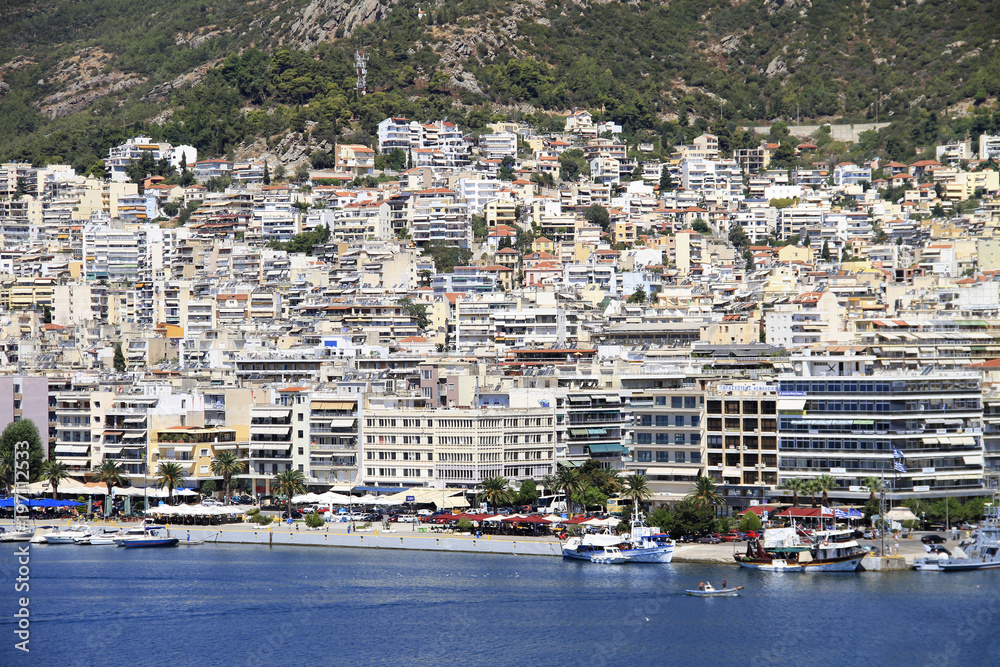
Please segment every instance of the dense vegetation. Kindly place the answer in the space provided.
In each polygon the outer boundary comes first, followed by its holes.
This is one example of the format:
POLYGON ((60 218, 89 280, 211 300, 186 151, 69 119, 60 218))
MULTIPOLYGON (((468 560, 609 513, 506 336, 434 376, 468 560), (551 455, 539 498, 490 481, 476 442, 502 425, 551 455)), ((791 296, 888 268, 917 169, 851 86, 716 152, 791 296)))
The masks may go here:
POLYGON ((289 45, 290 28, 305 0, 258 3, 177 1, 150 9, 131 0, 50 0, 10 9, 0 30, 0 151, 1 161, 68 162, 82 172, 99 173, 108 147, 140 131, 173 143, 191 143, 207 156, 225 155, 247 140, 261 137, 273 142, 289 132, 309 131, 315 140, 367 140, 381 119, 394 114, 428 121, 447 117, 476 131, 500 116, 525 117, 550 130, 562 125, 556 116, 575 106, 623 124, 627 136, 666 148, 708 129, 720 134, 724 150, 755 142, 737 125, 781 118, 903 121, 852 148, 825 142, 823 153, 858 158, 881 153, 903 160, 939 140, 1000 131, 1000 118, 989 110, 1000 91, 1000 49, 992 40, 1000 31, 1000 5, 969 0, 929 0, 905 3, 894 0, 813 0, 811 4, 757 0, 691 0, 590 3, 558 0, 536 7, 514 1, 442 0, 421 17, 416 0, 400 0, 382 21, 357 29, 354 35, 302 51, 289 45), (80 111, 52 118, 55 96, 82 77, 72 68, 74 53, 90 57, 86 81, 102 76, 133 77, 128 87, 99 96, 80 111), (355 96, 352 54, 359 43, 369 56, 367 96, 355 96), (161 87, 203 64, 216 64, 193 86, 161 87), (471 44, 445 72, 443 44, 471 44), (525 10, 515 32, 497 28, 516 6, 525 10), (955 114, 948 109, 961 101, 972 105, 972 115, 955 114), (510 111, 513 107, 536 109, 534 114, 510 111))

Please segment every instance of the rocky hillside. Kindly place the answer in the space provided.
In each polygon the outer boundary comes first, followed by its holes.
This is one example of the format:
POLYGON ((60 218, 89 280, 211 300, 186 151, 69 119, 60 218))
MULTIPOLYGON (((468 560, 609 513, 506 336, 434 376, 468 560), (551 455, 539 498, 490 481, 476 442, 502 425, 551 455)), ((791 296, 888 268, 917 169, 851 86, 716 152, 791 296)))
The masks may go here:
POLYGON ((0 160, 68 161, 85 170, 97 164, 108 144, 136 131, 192 143, 212 155, 260 145, 270 149, 290 132, 309 136, 298 152, 322 150, 344 132, 371 132, 375 122, 390 113, 426 118, 450 117, 477 128, 496 114, 558 114, 578 106, 623 123, 628 133, 653 132, 667 142, 683 138, 681 130, 700 118, 711 125, 776 119, 897 119, 919 114, 973 114, 992 107, 1000 90, 1000 4, 970 0, 569 0, 271 0, 177 0, 152 6, 131 0, 42 0, 5 8, 0 37, 0 160), (352 54, 360 46, 369 55, 369 96, 354 97, 352 54))

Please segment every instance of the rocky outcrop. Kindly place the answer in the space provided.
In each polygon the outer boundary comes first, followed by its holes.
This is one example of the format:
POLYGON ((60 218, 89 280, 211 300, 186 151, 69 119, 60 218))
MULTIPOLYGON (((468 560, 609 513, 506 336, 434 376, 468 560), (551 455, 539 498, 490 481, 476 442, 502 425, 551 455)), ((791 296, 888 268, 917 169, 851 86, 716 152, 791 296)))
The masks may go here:
POLYGON ((385 17, 396 0, 312 0, 304 9, 299 19, 290 25, 291 42, 296 45, 306 47, 338 37, 349 36, 356 27, 380 20, 385 17))
POLYGON ((39 103, 40 110, 51 118, 61 117, 85 108, 92 102, 103 96, 124 91, 144 83, 147 79, 139 74, 133 73, 126 74, 116 69, 107 69, 107 65, 111 59, 111 55, 98 48, 88 48, 80 51, 59 63, 53 68, 49 83, 60 83, 62 89, 43 98, 39 103))

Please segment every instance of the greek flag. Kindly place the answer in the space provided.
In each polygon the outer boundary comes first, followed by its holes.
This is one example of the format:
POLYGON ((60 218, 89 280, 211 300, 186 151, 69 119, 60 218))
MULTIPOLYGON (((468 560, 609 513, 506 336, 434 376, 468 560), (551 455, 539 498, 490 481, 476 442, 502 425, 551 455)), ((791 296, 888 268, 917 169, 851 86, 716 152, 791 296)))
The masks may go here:
POLYGON ((907 469, 903 462, 894 462, 894 468, 896 472, 905 473, 907 472, 907 469))
POLYGON ((893 454, 894 458, 899 458, 901 459, 905 457, 902 451, 898 449, 893 449, 893 454))
POLYGON ((835 507, 835 517, 838 519, 846 519, 850 518, 849 513, 845 511, 835 507))

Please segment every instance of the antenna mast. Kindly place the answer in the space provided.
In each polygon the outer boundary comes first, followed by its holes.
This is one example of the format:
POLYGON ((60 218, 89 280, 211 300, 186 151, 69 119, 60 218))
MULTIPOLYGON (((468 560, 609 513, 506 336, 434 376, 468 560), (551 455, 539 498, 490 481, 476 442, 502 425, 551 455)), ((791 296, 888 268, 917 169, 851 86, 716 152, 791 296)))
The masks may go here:
POLYGON ((368 58, 360 48, 355 53, 355 65, 357 77, 356 92, 359 96, 363 96, 367 93, 366 84, 367 64, 368 58))

